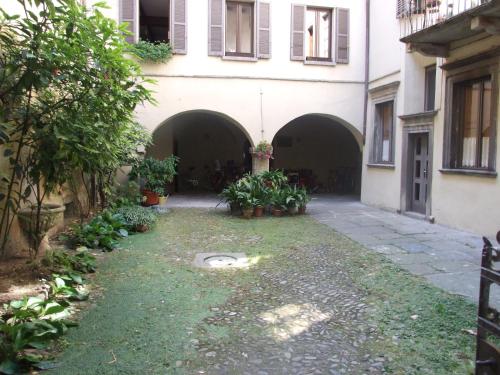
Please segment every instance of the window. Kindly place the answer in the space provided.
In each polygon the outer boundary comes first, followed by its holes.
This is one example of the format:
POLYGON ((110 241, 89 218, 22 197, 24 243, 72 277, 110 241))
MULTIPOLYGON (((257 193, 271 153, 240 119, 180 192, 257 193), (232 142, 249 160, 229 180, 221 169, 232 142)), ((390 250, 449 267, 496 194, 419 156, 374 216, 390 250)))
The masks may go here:
POLYGON ((425 111, 435 111, 435 101, 436 79, 436 65, 432 65, 425 69, 425 102, 424 100, 425 111))
POLYGON ((306 59, 316 61, 332 61, 332 45, 331 41, 332 31, 332 9, 311 8, 307 8, 306 13, 306 59))
POLYGON ((250 57, 254 56, 254 3, 245 2, 227 1, 226 4, 226 28, 225 47, 226 55, 231 56, 241 56, 250 57))
POLYGON ((375 105, 374 139, 373 156, 373 162, 383 164, 392 164, 394 160, 393 157, 394 109, 394 101, 392 100, 381 103, 375 105))
POLYGON ((139 39, 151 42, 169 42, 169 16, 170 10, 168 1, 154 0, 139 0, 139 39))
POLYGON ((493 169, 491 153, 494 131, 494 127, 492 123, 492 76, 485 76, 477 79, 453 83, 453 106, 451 133, 451 144, 450 167, 461 169, 493 169))

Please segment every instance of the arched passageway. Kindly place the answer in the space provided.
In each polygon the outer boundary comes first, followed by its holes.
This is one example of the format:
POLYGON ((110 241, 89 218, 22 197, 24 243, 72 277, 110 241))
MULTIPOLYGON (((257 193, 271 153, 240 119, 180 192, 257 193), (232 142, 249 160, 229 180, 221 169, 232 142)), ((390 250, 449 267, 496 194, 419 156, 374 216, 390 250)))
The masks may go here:
POLYGON ((289 179, 307 187, 311 191, 321 193, 352 194, 359 194, 361 185, 361 172, 362 154, 360 144, 361 134, 354 128, 350 129, 339 121, 331 117, 320 115, 312 114, 300 117, 290 122, 281 129, 273 139, 274 159, 271 164, 272 169, 283 169, 289 175, 289 179))
POLYGON ((177 192, 220 192, 224 185, 239 178, 245 173, 251 171, 251 156, 248 151, 251 146, 249 138, 241 126, 237 122, 225 115, 215 112, 198 110, 186 112, 173 116, 157 128, 153 134, 153 145, 148 148, 146 155, 161 159, 173 154, 180 158, 177 176, 171 190, 177 192))

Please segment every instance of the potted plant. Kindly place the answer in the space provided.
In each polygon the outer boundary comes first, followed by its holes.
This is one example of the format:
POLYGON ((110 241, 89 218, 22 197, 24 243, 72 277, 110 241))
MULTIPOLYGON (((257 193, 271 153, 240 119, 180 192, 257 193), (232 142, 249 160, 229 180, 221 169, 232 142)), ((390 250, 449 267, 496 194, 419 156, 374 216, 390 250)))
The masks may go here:
POLYGON ((148 157, 132 167, 129 177, 133 179, 138 177, 144 181, 144 188, 142 192, 146 198, 144 203, 146 206, 150 206, 160 204, 160 197, 165 197, 161 202, 166 203, 166 199, 165 189, 166 185, 172 182, 175 175, 177 174, 176 169, 179 159, 178 157, 172 155, 163 160, 160 160, 148 157))
POLYGON ((157 216, 155 212, 150 208, 143 207, 133 205, 135 206, 125 206, 118 208, 115 212, 120 215, 127 226, 131 231, 140 232, 145 232, 149 230, 155 224, 157 220, 157 216))
POLYGON ((237 216, 241 214, 241 207, 238 198, 239 198, 238 193, 238 187, 236 183, 232 183, 227 187, 220 193, 220 196, 224 202, 226 202, 229 206, 231 214, 237 216))
POLYGON ((240 191, 239 194, 239 202, 241 207, 242 213, 243 218, 248 219, 252 217, 254 210, 255 199, 253 198, 252 197, 250 193, 245 191, 240 191))
POLYGON ((286 197, 283 190, 278 189, 273 191, 271 201, 272 207, 271 211, 273 216, 278 217, 282 216, 284 211, 286 210, 286 197))
POLYGON ((297 190, 295 187, 291 188, 292 187, 288 187, 283 190, 283 194, 285 195, 285 204, 287 208, 288 214, 293 215, 297 214, 298 210, 298 197, 297 190))
POLYGON ((302 214, 301 215, 305 214, 306 210, 307 204, 311 199, 307 192, 305 188, 302 188, 297 191, 298 205, 298 214, 302 214))

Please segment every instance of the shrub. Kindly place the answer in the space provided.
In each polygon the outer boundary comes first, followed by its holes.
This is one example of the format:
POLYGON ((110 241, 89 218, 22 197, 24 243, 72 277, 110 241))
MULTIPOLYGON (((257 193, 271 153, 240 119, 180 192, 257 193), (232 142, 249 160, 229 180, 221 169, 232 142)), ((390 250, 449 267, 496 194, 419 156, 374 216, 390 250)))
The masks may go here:
POLYGON ((87 224, 77 226, 73 228, 73 240, 76 245, 82 245, 91 248, 100 248, 106 251, 111 251, 118 247, 118 239, 128 236, 127 226, 122 216, 118 214, 113 213, 109 210, 105 210, 101 214, 96 216, 87 224))
POLYGON ((96 269, 96 259, 87 251, 78 251, 73 254, 63 250, 56 250, 52 251, 48 251, 41 261, 42 265, 50 269, 52 272, 61 274, 74 272, 85 273, 93 273, 96 269))
POLYGON ((152 158, 147 158, 141 161, 137 164, 133 166, 129 176, 131 179, 140 178, 145 181, 145 188, 160 195, 164 195, 166 185, 172 182, 176 173, 177 175, 176 169, 179 159, 176 155, 172 155, 163 160, 159 160, 152 158))
POLYGON ((139 227, 151 228, 155 224, 157 220, 157 215, 154 211, 149 208, 144 207, 140 206, 125 206, 117 209, 115 212, 122 217, 124 222, 131 231, 137 231, 139 227))

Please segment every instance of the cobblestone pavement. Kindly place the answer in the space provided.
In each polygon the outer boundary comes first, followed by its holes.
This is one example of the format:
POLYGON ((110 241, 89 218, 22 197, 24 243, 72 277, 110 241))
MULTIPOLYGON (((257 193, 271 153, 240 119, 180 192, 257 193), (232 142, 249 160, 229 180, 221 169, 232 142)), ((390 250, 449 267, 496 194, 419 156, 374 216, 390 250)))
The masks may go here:
POLYGON ((193 341, 203 366, 195 371, 201 374, 243 374, 254 375, 297 374, 382 374, 385 358, 365 351, 363 347, 367 340, 377 340, 376 325, 368 323, 369 307, 362 292, 354 287, 349 277, 341 270, 339 250, 323 245, 315 247, 297 249, 293 256, 268 262, 258 270, 258 280, 241 290, 221 309, 214 308, 215 316, 206 320, 206 324, 227 327, 239 331, 239 338, 228 343, 217 338, 210 342, 193 341))
MULTIPOLYGON (((482 243, 481 236, 463 231, 456 230, 437 224, 431 224, 425 221, 364 205, 354 198, 323 195, 314 197, 308 208, 310 214, 316 219, 369 249, 385 255, 394 262, 410 272, 423 277, 433 284, 452 293, 462 295, 477 303, 479 291, 479 278, 482 243)), ((214 207, 219 203, 219 199, 213 195, 186 196, 178 195, 172 197, 168 205, 175 207, 214 207)), ((500 289, 492 289, 491 301, 500 308, 500 289)), ((219 205, 219 209, 225 209, 224 205, 219 205)))

